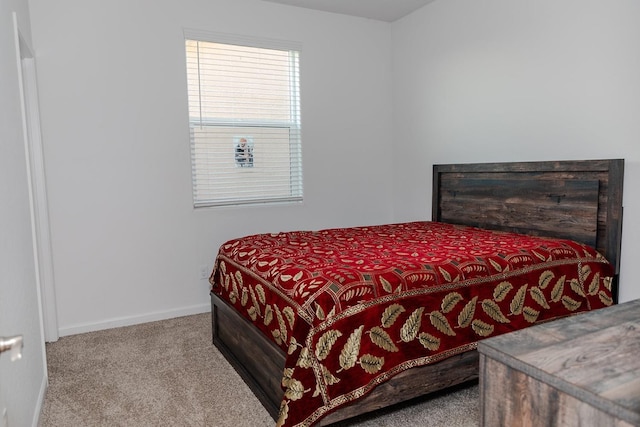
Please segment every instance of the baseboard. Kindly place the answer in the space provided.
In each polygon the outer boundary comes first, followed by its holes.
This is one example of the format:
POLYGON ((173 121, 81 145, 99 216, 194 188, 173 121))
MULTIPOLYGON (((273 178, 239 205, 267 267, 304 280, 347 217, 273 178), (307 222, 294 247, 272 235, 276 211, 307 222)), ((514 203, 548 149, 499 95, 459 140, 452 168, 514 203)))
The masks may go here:
POLYGON ((92 323, 60 328, 58 332, 60 337, 120 327, 127 326, 156 321, 197 314, 210 312, 211 308, 210 304, 202 304, 178 309, 132 316, 111 319, 103 322, 92 323))

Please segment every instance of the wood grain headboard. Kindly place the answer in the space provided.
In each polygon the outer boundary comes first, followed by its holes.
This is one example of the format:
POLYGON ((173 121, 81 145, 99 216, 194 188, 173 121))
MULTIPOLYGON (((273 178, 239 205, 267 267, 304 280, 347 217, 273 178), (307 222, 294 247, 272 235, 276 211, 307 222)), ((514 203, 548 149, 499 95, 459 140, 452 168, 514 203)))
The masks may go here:
POLYGON ((619 270, 622 228, 622 200, 624 159, 604 160, 590 160, 465 164, 442 164, 433 166, 432 220, 438 221, 520 233, 571 239, 593 246, 615 266, 617 275, 619 270))

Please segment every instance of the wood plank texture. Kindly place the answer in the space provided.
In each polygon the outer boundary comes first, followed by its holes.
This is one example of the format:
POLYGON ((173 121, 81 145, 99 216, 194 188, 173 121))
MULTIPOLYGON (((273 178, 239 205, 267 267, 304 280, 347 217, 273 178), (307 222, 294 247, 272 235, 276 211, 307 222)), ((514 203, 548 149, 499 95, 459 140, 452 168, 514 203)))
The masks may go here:
POLYGON ((379 385, 360 401, 355 402, 332 413, 320 420, 318 426, 324 426, 365 413, 380 409, 460 384, 477 380, 478 376, 478 353, 474 350, 451 357, 433 365, 421 366, 402 372, 388 381, 379 385))
POLYGON ((262 333, 224 301, 211 292, 213 343, 220 351, 239 374, 274 419, 276 419, 284 392, 281 386, 281 380, 285 363, 285 353, 272 342, 264 337, 262 333))
POLYGON ((443 188, 459 188, 440 194, 441 221, 452 223, 471 224, 483 228, 491 227, 495 224, 500 224, 501 229, 527 234, 545 235, 555 237, 564 237, 583 242, 595 247, 597 239, 597 225, 599 180, 590 180, 536 179, 536 174, 522 174, 515 179, 499 174, 492 174, 493 178, 481 177, 459 177, 452 174, 443 175, 441 184, 443 188), (468 207, 474 203, 483 208, 469 211, 468 207))
POLYGON ((567 238, 591 245, 603 254, 619 271, 622 225, 622 200, 624 159, 609 159, 604 160, 525 162, 433 165, 432 216, 433 220, 507 231, 567 238), (596 220, 595 231, 592 219, 595 211, 596 220))
POLYGON ((628 422, 595 407, 570 395, 561 392, 557 389, 545 383, 534 379, 521 372, 496 361, 481 355, 480 360, 481 372, 489 372, 492 380, 481 385, 481 426, 537 427, 558 426, 569 427, 574 426, 629 427, 636 425, 628 422), (501 378, 500 382, 495 378, 501 378))
POLYGON ((483 425, 520 425, 509 423, 526 418, 536 420, 532 425, 584 425, 615 426, 640 425, 640 325, 640 300, 626 303, 562 319, 481 341, 478 348, 481 355, 480 374, 483 425), (504 399, 504 395, 516 397, 504 399))

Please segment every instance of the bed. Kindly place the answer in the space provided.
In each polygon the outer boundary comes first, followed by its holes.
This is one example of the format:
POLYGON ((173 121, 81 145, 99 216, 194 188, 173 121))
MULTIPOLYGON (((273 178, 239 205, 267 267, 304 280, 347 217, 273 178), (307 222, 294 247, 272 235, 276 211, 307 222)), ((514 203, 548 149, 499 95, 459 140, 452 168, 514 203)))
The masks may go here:
POLYGON ((213 342, 253 391, 279 425, 326 425, 478 378, 477 342, 482 338, 616 303, 621 242, 623 159, 570 161, 433 165, 432 220, 341 229, 265 234, 234 239, 221 245, 210 280, 213 342))

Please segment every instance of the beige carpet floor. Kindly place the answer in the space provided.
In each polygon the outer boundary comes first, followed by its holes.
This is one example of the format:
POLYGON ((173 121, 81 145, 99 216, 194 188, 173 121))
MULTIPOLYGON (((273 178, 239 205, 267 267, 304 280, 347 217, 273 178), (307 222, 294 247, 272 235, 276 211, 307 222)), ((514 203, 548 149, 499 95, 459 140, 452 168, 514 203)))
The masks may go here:
MULTIPOLYGON (((168 426, 273 427, 275 423, 241 379, 211 343, 210 314, 200 314, 138 325, 64 337, 46 346, 49 375, 49 384, 40 420, 40 427, 59 426, 168 426)), ((343 426, 378 427, 383 426, 425 426, 470 427, 478 425, 478 385, 471 385, 356 418, 339 424, 343 426)))

